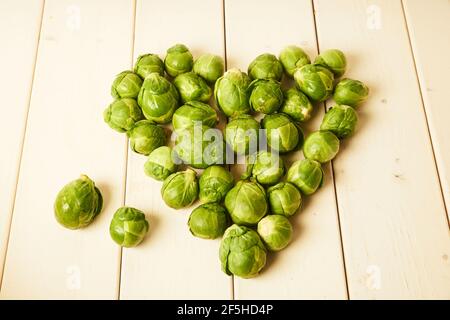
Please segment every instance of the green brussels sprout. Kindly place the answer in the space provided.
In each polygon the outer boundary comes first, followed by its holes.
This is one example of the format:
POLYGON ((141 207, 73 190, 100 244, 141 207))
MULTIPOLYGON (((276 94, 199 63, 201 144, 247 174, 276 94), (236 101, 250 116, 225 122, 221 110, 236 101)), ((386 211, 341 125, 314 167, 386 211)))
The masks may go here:
POLYGON ((70 182, 61 189, 57 195, 54 205, 54 212, 56 220, 63 226, 69 229, 77 229, 85 227, 91 223, 97 215, 101 212, 103 204, 103 197, 93 181, 87 175, 81 175, 79 179, 70 182))
POLYGON ((302 204, 302 200, 301 195, 297 188, 292 184, 288 182, 281 182, 267 189, 270 210, 273 214, 282 215, 289 217, 295 214, 298 210, 302 204))
POLYGON ((293 231, 293 227, 289 221, 285 216, 279 215, 268 215, 259 221, 257 228, 258 233, 266 246, 269 250, 273 251, 277 251, 281 250, 287 246, 290 242, 292 238, 293 231))
POLYGON ((320 129, 322 131, 329 131, 335 134, 338 138, 342 139, 347 137, 351 135, 355 130, 357 123, 358 119, 356 111, 352 107, 344 105, 336 105, 329 110, 328 110, 323 119, 320 129))
POLYGON ((270 148, 274 150, 278 150, 280 153, 284 153, 289 152, 302 145, 303 141, 303 133, 301 129, 294 123, 290 117, 286 115, 281 113, 266 115, 262 121, 262 126, 266 131, 267 143, 270 148))
POLYGON ((214 90, 214 96, 218 106, 228 117, 234 117, 243 114, 249 113, 250 107, 248 100, 248 88, 250 84, 250 79, 247 74, 244 73, 237 69, 230 69, 221 77, 216 82, 214 90))
POLYGON ((188 72, 179 75, 175 78, 173 82, 175 86, 178 90, 180 94, 181 98, 183 102, 195 101, 208 102, 210 99, 212 94, 212 90, 205 81, 205 80, 195 73, 193 72, 188 72))
POLYGON ((112 239, 119 245, 127 248, 134 247, 141 243, 145 236, 149 228, 149 224, 145 217, 144 213, 140 210, 130 207, 120 207, 115 213, 111 222, 110 227, 110 234, 112 239))
POLYGON ((149 120, 162 124, 170 122, 174 112, 178 106, 179 99, 179 95, 175 87, 168 80, 156 73, 150 73, 145 79, 138 97, 138 103, 142 110, 145 117, 149 120))
POLYGON ((161 181, 167 178, 171 174, 176 172, 178 165, 174 162, 172 150, 170 147, 162 146, 152 151, 148 157, 144 165, 144 171, 146 175, 155 179, 161 181))
POLYGON ((149 74, 153 73, 157 73, 162 76, 164 76, 164 63, 158 55, 149 53, 150 54, 144 54, 139 56, 135 64, 134 71, 136 73, 144 80, 149 74))
POLYGON ((275 112, 279 109, 282 104, 284 99, 283 94, 280 83, 274 80, 268 79, 257 79, 251 82, 249 87, 250 95, 249 102, 251 107, 254 111, 259 112, 266 114, 270 114, 275 112))
POLYGON ((161 190, 161 194, 164 201, 170 208, 178 209, 189 206, 197 199, 198 195, 198 184, 195 170, 188 169, 187 170, 174 173, 168 176, 164 181, 161 190))
POLYGON ((252 80, 257 79, 271 79, 281 81, 283 73, 283 67, 280 61, 276 57, 274 54, 265 53, 256 57, 250 64, 248 68, 248 75, 252 80))
POLYGON ((205 239, 215 239, 223 235, 224 232, 227 227, 227 213, 225 208, 221 205, 217 203, 208 203, 201 205, 192 211, 188 221, 188 225, 191 232, 194 236, 205 239))
POLYGON ((142 85, 142 80, 138 75, 131 71, 123 71, 116 76, 111 87, 111 93, 112 97, 116 99, 123 98, 136 98, 138 95, 142 85))
POLYGON ((285 168, 284 164, 283 159, 276 154, 268 151, 262 150, 251 156, 247 165, 247 171, 243 177, 245 179, 251 176, 259 183, 265 185, 272 185, 277 183, 281 179, 285 172, 285 168))
POLYGON ((219 256, 220 258, 222 271, 228 275, 235 275, 244 278, 250 278, 255 276, 262 270, 266 263, 266 249, 257 232, 244 226, 241 226, 234 224, 226 230, 220 245, 219 256))
POLYGON ((258 145, 258 141, 260 125, 259 122, 249 115, 241 115, 231 119, 226 126, 225 131, 225 141, 229 144, 233 151, 239 154, 250 154, 256 151, 258 145))
POLYGON ((214 108, 204 103, 196 101, 190 101, 185 104, 176 110, 173 116, 172 120, 172 124, 175 131, 185 129, 193 126, 197 123, 200 123, 208 127, 215 127, 218 122, 218 117, 217 113, 214 108))
POLYGON ((291 45, 284 48, 281 52, 279 56, 279 60, 280 60, 283 66, 286 73, 292 78, 296 70, 307 64, 311 62, 309 57, 302 48, 295 46, 291 45))
POLYGON ((339 50, 335 49, 331 49, 325 51, 316 57, 314 62, 316 65, 320 65, 329 69, 336 77, 340 77, 345 73, 346 67, 346 58, 343 52, 339 50))
POLYGON ((326 131, 317 131, 310 134, 305 140, 303 148, 303 152, 306 158, 317 161, 321 163, 325 163, 333 159, 337 154, 339 150, 339 140, 332 132, 326 131))
POLYGON ((294 74, 294 78, 297 84, 301 91, 307 95, 311 100, 320 102, 324 101, 330 97, 333 90, 333 84, 334 78, 333 73, 323 66, 309 64, 304 66, 297 70, 294 74))
POLYGON ((369 88, 362 82, 358 80, 354 80, 346 78, 340 81, 336 86, 333 97, 336 103, 344 105, 348 105, 352 107, 356 107, 367 99, 369 92, 369 88))
POLYGON ((167 53, 164 62, 166 72, 171 76, 175 77, 181 74, 191 71, 193 66, 193 57, 190 51, 185 45, 181 44, 176 44, 167 50, 167 53))
POLYGON ((223 59, 219 56, 211 54, 204 54, 199 57, 195 60, 193 67, 193 71, 204 79, 211 84, 215 82, 218 78, 222 76, 225 68, 223 59))
POLYGON ((111 128, 119 132, 125 132, 131 129, 137 121, 144 119, 140 108, 137 103, 134 99, 126 98, 116 100, 113 102, 105 109, 103 114, 104 120, 111 128))
POLYGON ((148 120, 142 120, 137 122, 136 122, 135 126, 127 132, 130 142, 130 146, 133 151, 145 155, 149 155, 152 151, 161 146, 165 145, 166 141, 165 133, 163 128, 155 124, 148 120))
POLYGON ((297 187, 302 193, 306 195, 310 195, 314 193, 319 188, 323 185, 324 174, 321 166, 319 162, 312 160, 306 159, 296 161, 292 164, 287 173, 287 181, 291 183, 297 187))
POLYGON ((263 187, 258 183, 256 181, 240 180, 227 194, 225 198, 225 205, 234 223, 242 225, 252 225, 257 224, 260 219, 266 215, 268 208, 266 193, 263 187))
POLYGON ((290 116, 294 120, 300 122, 304 122, 308 121, 311 117, 314 109, 312 104, 309 100, 308 97, 299 90, 293 87, 287 90, 284 94, 285 99, 283 104, 281 107, 280 112, 284 113, 290 116))
POLYGON ((234 183, 234 179, 231 173, 227 170, 221 166, 213 165, 204 170, 199 180, 199 198, 202 203, 221 202, 225 197, 228 191, 233 187, 234 183))

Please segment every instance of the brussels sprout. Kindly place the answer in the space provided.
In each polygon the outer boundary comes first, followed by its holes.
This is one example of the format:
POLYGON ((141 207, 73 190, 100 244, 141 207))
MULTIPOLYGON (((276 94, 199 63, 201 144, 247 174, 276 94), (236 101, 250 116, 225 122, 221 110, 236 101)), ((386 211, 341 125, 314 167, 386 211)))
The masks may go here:
POLYGON ((270 210, 273 214, 282 215, 289 217, 295 214, 300 207, 302 202, 301 194, 296 187, 292 184, 288 182, 281 182, 267 189, 270 210))
POLYGON ((292 226, 288 219, 284 216, 280 215, 268 215, 262 219, 258 224, 257 229, 258 233, 262 239, 267 248, 272 251, 277 251, 281 250, 287 246, 290 242, 292 238, 293 230, 292 226))
POLYGON ((313 110, 313 106, 306 95, 296 88, 292 87, 284 93, 285 99, 283 104, 280 110, 280 112, 284 113, 290 116, 294 120, 300 122, 305 122, 309 120, 312 116, 313 110))
POLYGON ((264 53, 255 58, 250 64, 248 68, 248 74, 251 79, 272 79, 280 82, 283 74, 283 67, 280 61, 276 57, 274 54, 264 53))
POLYGON ((259 122, 249 115, 241 115, 231 119, 226 126, 225 131, 225 137, 226 141, 231 147, 233 151, 239 154, 247 154, 255 152, 258 146, 258 141, 260 125, 259 122))
POLYGON ((148 157, 144 165, 144 171, 146 175, 155 179, 161 181, 168 177, 171 174, 177 172, 177 166, 174 162, 172 151, 171 147, 162 146, 152 151, 148 157))
POLYGON ((287 74, 291 77, 293 77, 295 71, 305 65, 310 63, 310 59, 308 55, 299 47, 291 45, 284 48, 281 52, 279 56, 279 60, 280 60, 287 74))
POLYGON ((221 77, 216 81, 214 92, 214 96, 218 106, 228 117, 233 117, 250 112, 250 106, 248 100, 248 87, 250 83, 250 79, 247 74, 244 73, 237 69, 230 69, 221 77))
POLYGON ((189 206, 197 199, 198 195, 198 184, 195 171, 191 169, 187 169, 187 170, 174 173, 170 175, 165 179, 161 189, 161 194, 164 201, 170 208, 178 209, 189 206))
POLYGON ((157 73, 162 76, 164 76, 164 64, 158 55, 149 53, 150 54, 144 54, 139 56, 135 64, 134 71, 136 73, 142 78, 145 79, 149 74, 153 73, 157 73))
POLYGON ((145 155, 149 155, 153 150, 165 144, 166 140, 164 129, 148 120, 141 120, 136 123, 134 127, 127 132, 127 136, 129 137, 131 149, 135 152, 145 155))
POLYGON ((216 55, 210 54, 204 54, 199 57, 195 60, 193 67, 193 71, 200 76, 210 83, 214 83, 217 79, 223 75, 224 71, 224 62, 222 58, 216 55))
POLYGON ((191 232, 194 236, 205 239, 215 239, 223 235, 224 232, 227 227, 227 213, 224 207, 217 203, 209 203, 201 205, 192 211, 188 221, 188 225, 191 232))
POLYGON ((294 123, 290 117, 286 115, 281 113, 276 113, 278 114, 267 115, 263 118, 262 123, 262 127, 266 129, 267 143, 273 150, 277 150, 281 153, 285 153, 291 151, 300 146, 303 142, 303 133, 301 129, 294 123))
POLYGON ((138 75, 131 71, 123 71, 116 76, 111 87, 111 93, 112 97, 116 99, 123 98, 136 98, 138 95, 142 85, 142 79, 138 75))
POLYGON ((179 96, 176 89, 168 80, 156 73, 152 73, 145 78, 145 79, 138 97, 138 103, 142 110, 145 117, 149 120, 151 120, 157 123, 167 123, 171 121, 173 113, 178 106, 179 96))
POLYGON ((268 79, 256 79, 251 83, 249 87, 250 95, 249 101, 250 105, 254 111, 259 112, 266 114, 270 114, 276 112, 280 107, 283 102, 283 92, 280 83, 274 80, 268 79))
POLYGON ((247 179, 250 175, 255 178, 258 183, 265 185, 272 185, 277 183, 281 179, 284 174, 285 170, 283 159, 276 154, 268 151, 263 150, 250 157, 249 162, 247 166, 247 171, 242 178, 247 179))
POLYGON ((296 161, 292 164, 287 173, 287 181, 291 183, 297 187, 302 193, 306 195, 310 195, 314 193, 323 184, 324 174, 321 166, 319 162, 312 160, 306 159, 296 161))
POLYGON ((346 59, 344 54, 342 51, 335 49, 331 49, 325 51, 316 57, 314 62, 316 65, 320 65, 329 69, 336 77, 340 77, 345 73, 346 67, 346 59))
POLYGON ((215 127, 218 121, 218 116, 216 111, 212 107, 207 104, 200 102, 194 101, 190 101, 185 104, 176 110, 173 116, 172 120, 172 124, 175 131, 185 129, 193 126, 197 123, 202 124, 209 127, 215 127))
POLYGON ((134 99, 124 98, 125 99, 120 99, 113 102, 105 109, 103 114, 104 120, 111 128, 119 132, 125 132, 131 129, 137 121, 144 119, 140 108, 137 103, 134 99))
POLYGON ((335 157, 339 150, 339 140, 332 132, 326 131, 317 131, 310 134, 305 140, 303 148, 303 152, 306 158, 317 161, 321 163, 325 163, 331 160, 335 157))
POLYGON ((346 78, 340 81, 336 86, 333 97, 336 103, 344 105, 348 105, 352 107, 357 107, 358 105, 366 100, 369 93, 369 88, 362 82, 358 80, 354 80, 346 78))
POLYGON ((323 66, 309 64, 304 66, 297 70, 294 74, 294 78, 300 90, 304 93, 310 98, 315 101, 324 101, 329 98, 333 90, 333 84, 334 78, 333 73, 323 66))
POLYGON ((164 61, 165 69, 170 76, 175 77, 180 74, 188 72, 192 70, 193 64, 193 57, 190 51, 185 45, 181 44, 176 44, 167 50, 167 54, 164 61))
POLYGON ((265 190, 260 184, 254 181, 240 180, 227 194, 225 198, 225 205, 234 223, 242 225, 252 225, 257 224, 262 217, 266 215, 268 207, 265 190))
POLYGON ((356 127, 358 119, 356 112, 352 107, 344 105, 336 105, 329 110, 328 110, 323 119, 320 129, 322 131, 330 131, 335 134, 338 138, 342 139, 352 135, 356 127))
POLYGON ((233 187, 234 183, 234 179, 232 175, 229 171, 224 168, 220 166, 215 165, 206 168, 200 177, 199 182, 199 186, 200 190, 199 194, 199 198, 202 203, 218 202, 222 201, 229 190, 233 187))
POLYGON ((149 224, 145 217, 144 213, 140 210, 134 208, 128 207, 120 207, 115 213, 111 222, 110 227, 110 234, 112 239, 119 245, 127 248, 134 247, 141 243, 145 236, 149 228, 149 224))
POLYGON ((205 81, 200 76, 193 72, 189 72, 178 75, 173 82, 175 86, 178 90, 180 94, 181 98, 183 102, 195 101, 208 102, 210 99, 212 94, 212 90, 205 81))
POLYGON ((241 226, 234 224, 225 231, 220 247, 219 254, 221 263, 222 271, 228 275, 232 275, 233 274, 242 278, 250 278, 256 276, 266 264, 266 249, 259 236, 255 231, 244 226, 241 226))
POLYGON ((85 227, 91 223, 97 215, 101 212, 103 204, 103 197, 93 181, 87 175, 81 175, 79 179, 72 181, 64 186, 57 195, 54 205, 54 213, 57 221, 63 226, 69 229, 77 229, 85 227))

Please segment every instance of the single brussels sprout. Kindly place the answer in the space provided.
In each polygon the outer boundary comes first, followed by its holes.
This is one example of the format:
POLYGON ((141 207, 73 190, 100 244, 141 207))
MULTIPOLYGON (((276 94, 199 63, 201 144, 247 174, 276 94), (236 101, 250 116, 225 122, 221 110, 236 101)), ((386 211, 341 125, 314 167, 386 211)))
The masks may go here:
POLYGON ((129 137, 131 149, 135 152, 145 155, 149 155, 152 151, 166 143, 166 139, 164 129, 148 120, 142 120, 137 122, 136 122, 135 126, 127 132, 127 136, 129 137))
POLYGON ((272 251, 277 251, 281 250, 287 246, 290 242, 292 238, 293 231, 293 227, 289 221, 285 216, 279 215, 269 215, 260 220, 257 227, 258 233, 262 239, 267 248, 272 251))
POLYGON ((178 209, 189 206, 197 199, 198 195, 198 184, 195 170, 188 169, 187 170, 174 173, 168 176, 164 181, 161 190, 161 194, 164 201, 170 208, 178 209))
POLYGON ((123 71, 116 76, 111 87, 111 93, 112 97, 116 99, 123 98, 136 98, 138 95, 142 85, 142 79, 135 73, 131 71, 123 71))
POLYGON ((346 58, 343 52, 339 50, 335 49, 331 49, 325 51, 316 57, 314 62, 316 65, 320 65, 329 69, 336 77, 340 77, 345 73, 346 67, 347 61, 346 63, 346 58))
POLYGON ((301 129, 294 123, 290 117, 286 115, 281 113, 266 115, 262 121, 262 126, 266 131, 267 143, 270 148, 274 150, 278 150, 280 153, 284 153, 289 152, 301 146, 303 142, 303 133, 301 129))
POLYGON ((234 183, 234 179, 232 175, 229 171, 224 168, 220 166, 215 165, 206 168, 200 177, 199 182, 199 198, 202 203, 221 202, 225 197, 228 191, 233 187, 234 183))
POLYGON ((195 73, 193 72, 188 72, 178 75, 173 82, 180 94, 182 102, 196 101, 207 102, 210 100, 212 94, 212 90, 205 81, 205 80, 195 73))
POLYGON ((274 54, 264 53, 255 58, 250 64, 248 68, 248 75, 252 80, 257 79, 271 79, 281 81, 283 73, 283 67, 280 61, 276 57, 274 54))
POLYGON ((319 188, 323 185, 324 174, 320 163, 316 161, 308 159, 304 159, 296 161, 292 164, 287 173, 287 181, 291 183, 297 187, 303 194, 308 195, 312 194, 319 188))
POLYGON ((172 124, 175 131, 185 129, 193 126, 197 123, 204 125, 208 127, 215 127, 218 122, 218 117, 217 113, 214 108, 204 103, 196 101, 190 101, 185 104, 176 110, 173 116, 172 120, 172 124))
POLYGON ((137 121, 144 119, 140 108, 137 103, 134 99, 126 98, 116 100, 113 102, 105 109, 103 114, 104 120, 111 128, 119 132, 125 132, 131 129, 137 121))
POLYGON ((277 183, 281 179, 285 172, 285 168, 284 164, 283 159, 276 154, 268 151, 263 150, 258 152, 254 155, 250 156, 247 166, 247 172, 243 176, 244 180, 245 179, 251 176, 259 183, 265 185, 272 185, 277 183))
POLYGON ((226 142, 230 145, 233 151, 239 154, 250 154, 256 151, 258 146, 258 142, 260 125, 259 122, 249 115, 241 115, 231 119, 226 126, 225 131, 225 138, 226 142))
POLYGON ((221 205, 217 203, 208 203, 201 205, 192 211, 188 221, 188 225, 191 232, 194 236, 205 239, 215 239, 223 235, 224 232, 227 227, 227 213, 225 208, 221 205))
POLYGON ((175 77, 181 74, 191 71, 193 66, 193 57, 190 51, 185 45, 181 44, 176 44, 167 50, 167 53, 164 62, 166 72, 171 76, 175 77))
POLYGON ((290 116, 294 120, 300 122, 304 122, 308 121, 311 117, 314 109, 312 104, 309 100, 308 97, 299 90, 293 87, 287 90, 284 94, 285 99, 283 104, 281 107, 280 112, 284 113, 290 116))
POLYGON ((220 247, 219 254, 222 271, 228 275, 235 275, 244 278, 250 278, 255 276, 262 270, 266 263, 266 249, 257 232, 244 226, 241 226, 234 224, 225 231, 220 247))
POLYGON ((210 83, 214 83, 217 79, 223 75, 224 71, 224 63, 223 59, 219 56, 211 54, 204 54, 199 57, 195 60, 193 67, 193 71, 200 76, 210 83))
POLYGON ((294 74, 294 78, 297 84, 301 91, 314 101, 320 102, 324 101, 330 97, 333 90, 333 84, 334 78, 333 73, 323 66, 309 64, 304 66, 297 70, 294 74))
POLYGON ((280 83, 274 80, 268 79, 257 79, 251 82, 249 87, 250 95, 249 102, 251 107, 254 111, 259 112, 266 114, 270 114, 275 112, 279 109, 282 104, 284 99, 283 94, 280 83))
POLYGON ((352 107, 344 105, 336 105, 329 110, 328 110, 323 119, 320 129, 322 131, 329 131, 336 135, 338 138, 342 139, 347 137, 351 135, 355 130, 357 123, 358 119, 356 111, 352 107))
POLYGON ((362 82, 358 80, 354 80, 346 78, 340 81, 336 86, 333 97, 336 103, 344 105, 348 105, 352 107, 356 107, 367 99, 369 92, 369 88, 362 82))
POLYGON ((136 61, 134 69, 134 72, 138 74, 144 80, 149 74, 153 73, 157 73, 162 76, 164 76, 164 63, 158 55, 149 53, 150 54, 144 54, 139 56, 136 61))
POLYGON ((281 182, 267 189, 270 210, 273 214, 282 215, 289 217, 295 214, 298 210, 302 204, 302 200, 301 195, 297 188, 292 184, 288 182, 281 182))
POLYGON ((101 212, 103 204, 103 197, 93 181, 87 175, 81 175, 79 179, 72 181, 64 186, 57 195, 54 205, 54 213, 57 221, 63 226, 69 229, 77 229, 85 227, 91 223, 97 215, 101 212))
POLYGON ((141 243, 145 236, 149 228, 149 224, 145 217, 144 213, 140 210, 130 207, 120 207, 115 213, 111 222, 110 227, 110 234, 112 239, 119 245, 127 248, 134 247, 141 243))
POLYGON ((162 146, 152 151, 148 157, 144 165, 144 171, 146 175, 155 179, 161 181, 167 178, 171 174, 176 172, 178 167, 175 163, 173 157, 172 149, 166 146, 162 146))
POLYGON ((339 150, 339 140, 332 132, 326 131, 317 131, 310 134, 305 140, 303 148, 303 152, 306 158, 317 161, 321 163, 325 163, 333 159, 337 154, 339 150))
POLYGON ((227 194, 225 198, 225 205, 234 223, 242 225, 256 225, 260 219, 266 215, 268 208, 266 193, 263 187, 258 183, 256 181, 240 180, 227 194))
POLYGON ((287 74, 291 77, 293 77, 295 71, 305 65, 311 62, 309 57, 302 48, 295 46, 291 45, 284 48, 281 52, 279 56, 279 60, 280 60, 287 74))
POLYGON ((138 103, 142 110, 145 117, 149 120, 162 124, 170 122, 174 112, 178 106, 179 99, 179 95, 177 90, 168 80, 156 73, 150 73, 145 79, 138 97, 138 103))
POLYGON ((234 117, 243 114, 249 113, 250 107, 248 100, 248 88, 250 84, 250 79, 247 74, 244 73, 237 69, 230 69, 221 77, 216 82, 214 90, 214 96, 218 106, 228 117, 234 117))

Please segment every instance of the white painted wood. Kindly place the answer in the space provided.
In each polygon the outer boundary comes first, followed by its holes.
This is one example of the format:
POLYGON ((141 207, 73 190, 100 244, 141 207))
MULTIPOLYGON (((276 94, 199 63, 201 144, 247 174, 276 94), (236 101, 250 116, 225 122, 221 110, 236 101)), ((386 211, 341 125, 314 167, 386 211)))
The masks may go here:
POLYGON ((450 271, 448 257, 450 250, 450 241, 442 196, 440 190, 427 129, 400 1, 368 1, 344 0, 339 2, 315 1, 316 16, 320 49, 339 48, 347 53, 349 66, 347 76, 360 79, 367 83, 371 90, 369 100, 359 108, 360 124, 355 136, 344 143, 338 156, 334 162, 335 174, 350 299, 385 299, 450 298, 450 271))

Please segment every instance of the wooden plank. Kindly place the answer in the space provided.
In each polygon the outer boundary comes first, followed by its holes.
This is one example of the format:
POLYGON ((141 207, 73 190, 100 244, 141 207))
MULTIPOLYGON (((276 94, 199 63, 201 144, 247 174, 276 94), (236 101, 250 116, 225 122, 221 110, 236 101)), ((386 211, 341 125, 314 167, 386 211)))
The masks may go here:
POLYGON ((450 70, 450 62, 448 58, 450 54, 450 45, 448 38, 450 31, 450 5, 448 1, 442 0, 427 2, 415 0, 408 0, 403 2, 409 33, 425 108, 428 120, 429 130, 431 135, 445 201, 448 215, 450 206, 450 138, 450 128, 447 123, 450 118, 450 110, 447 102, 448 80, 446 76, 450 70))
POLYGON ((12 0, 0 1, 0 42, 5 44, 2 48, 2 59, 0 59, 0 69, 6 75, 13 75, 0 77, 0 86, 2 90, 2 104, 3 112, 7 112, 6 120, 0 127, 0 149, 4 151, 0 159, 0 179, 2 187, 0 194, 0 279, 2 278, 3 266, 6 251, 14 200, 26 121, 29 104, 35 62, 42 15, 43 1, 25 0, 18 1, 12 0), (22 9, 27 6, 27 11, 22 9))
POLYGON ((317 28, 320 49, 339 48, 347 53, 349 65, 347 76, 364 80, 372 90, 368 101, 359 109, 360 121, 359 129, 354 137, 343 143, 340 153, 334 162, 337 193, 350 299, 367 299, 450 298, 448 255, 450 251, 450 241, 444 207, 427 129, 400 1, 369 1, 343 0, 338 2, 324 1, 315 1, 317 28))
POLYGON ((1 293, 2 298, 99 298, 112 299, 118 294, 119 249, 110 238, 108 230, 112 213, 123 202, 126 136, 115 133, 102 121, 102 112, 111 99, 109 92, 112 79, 117 72, 130 67, 133 24, 133 7, 131 1, 46 0, 43 23, 29 116, 14 213, 1 293), (58 191, 65 183, 78 177, 82 173, 86 173, 95 181, 103 193, 105 207, 93 224, 83 230, 70 231, 58 225, 53 215, 53 202, 58 191))
MULTIPOLYGON (((295 235, 291 244, 281 252, 271 255, 265 270, 258 277, 246 280, 235 278, 235 298, 242 299, 311 299, 317 298, 346 299, 346 286, 334 192, 329 165, 326 169, 326 182, 323 188, 305 201, 303 210, 291 219, 295 230, 295 235)), ((226 0, 226 36, 228 68, 237 67, 246 72, 248 64, 258 55, 265 52, 271 52, 277 55, 284 46, 294 44, 302 46, 313 58, 317 52, 311 2, 283 0, 274 2, 226 0)), ((307 127, 307 132, 318 127, 323 111, 322 105, 318 105, 317 114, 307 127)), ((296 153, 287 159, 291 162, 301 157, 300 153, 296 153)))
MULTIPOLYGON (((120 299, 229 299, 232 295, 232 284, 230 278, 221 273, 218 255, 219 241, 203 240, 193 237, 188 230, 187 223, 189 214, 196 204, 184 210, 173 210, 165 205, 160 196, 161 182, 155 181, 144 174, 143 167, 146 157, 130 152, 128 164, 126 203, 141 209, 148 214, 150 230, 146 240, 139 247, 123 251, 120 299)), ((163 57, 167 48, 177 43, 185 43, 192 51, 194 56, 208 52, 224 56, 224 46, 222 1, 218 0, 172 1, 138 0, 136 26, 135 56, 149 52, 158 53, 163 57)))

